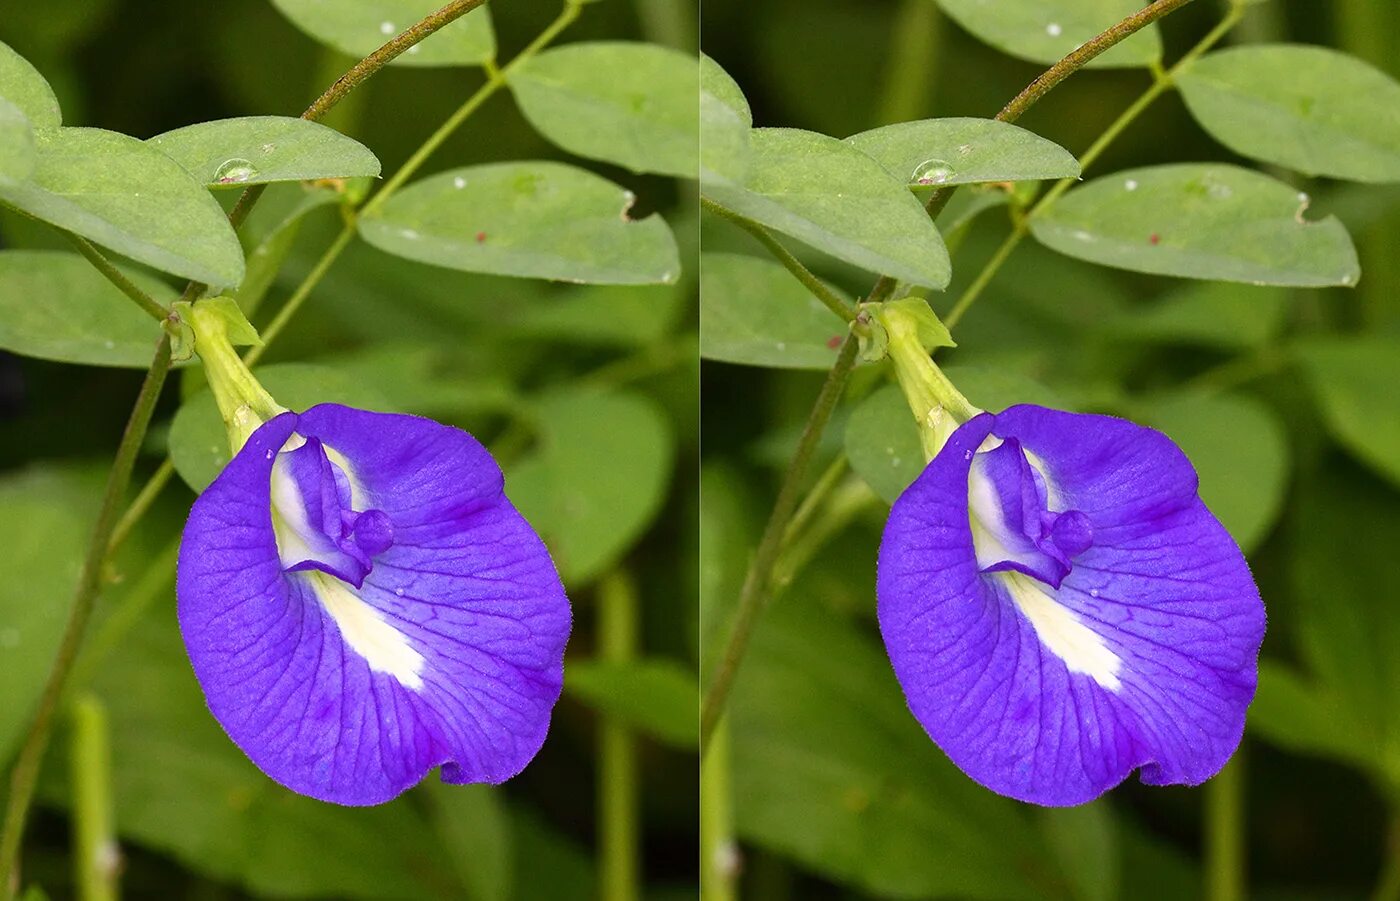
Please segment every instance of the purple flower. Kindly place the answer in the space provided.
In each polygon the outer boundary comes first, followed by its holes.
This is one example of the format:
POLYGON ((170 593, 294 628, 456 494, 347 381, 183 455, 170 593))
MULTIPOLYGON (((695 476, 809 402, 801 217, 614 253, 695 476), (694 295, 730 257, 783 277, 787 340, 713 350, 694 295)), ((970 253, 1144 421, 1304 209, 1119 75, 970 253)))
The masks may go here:
POLYGON ((1198 497, 1196 472, 1178 448, 1162 434, 1113 417, 1071 414, 1023 404, 996 415, 979 414, 958 428, 915 483, 894 503, 879 550, 879 622, 889 655, 912 711, 933 740, 972 778, 998 793, 1044 805, 1074 805, 1094 799, 1138 769, 1147 784, 1199 784, 1219 771, 1238 745, 1256 682, 1257 658, 1266 622, 1262 602, 1240 550, 1198 497))
POLYGON ((296 792, 340 804, 365 805, 389 801, 439 766, 445 783, 500 782, 520 772, 541 747, 562 682, 562 655, 570 627, 570 609, 558 576, 540 539, 503 495, 503 475, 487 451, 469 434, 419 417, 374 413, 325 403, 300 414, 283 413, 261 425, 194 505, 180 547, 177 585, 180 626, 193 667, 213 713, 235 743, 270 777, 296 792))

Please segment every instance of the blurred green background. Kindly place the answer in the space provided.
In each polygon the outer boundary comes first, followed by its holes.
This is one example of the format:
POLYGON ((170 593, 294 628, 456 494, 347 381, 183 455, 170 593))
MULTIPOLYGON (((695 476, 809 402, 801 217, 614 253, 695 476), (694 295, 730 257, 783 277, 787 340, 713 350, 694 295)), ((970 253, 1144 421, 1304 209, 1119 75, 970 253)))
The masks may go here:
MULTIPOLYGON (((477 276, 408 263, 355 242, 266 357, 267 365, 315 363, 316 372, 265 377, 373 407, 423 414, 468 429, 491 447, 507 472, 507 492, 541 530, 565 576, 576 619, 566 658, 568 685, 544 748, 525 773, 501 788, 422 786, 380 809, 346 810, 290 795, 265 778, 229 743, 205 709, 180 645, 174 615, 172 549, 194 494, 176 477, 110 568, 77 680, 108 712, 122 886, 127 897, 220 899, 241 897, 587 899, 598 895, 600 793, 599 740, 604 718, 624 729, 638 782, 632 814, 647 898, 689 898, 695 894, 698 768, 693 752, 695 557, 684 543, 693 537, 698 437, 693 185, 572 159, 637 193, 637 218, 659 210, 675 230, 685 271, 676 287, 596 288, 477 276), (622 663, 597 664, 600 597, 638 636, 622 663), (620 706, 618 685, 641 679, 647 696, 620 706)), ((191 3, 168 0, 54 0, 39 4, 7 3, 0 17, 0 36, 52 82, 70 125, 100 126, 144 138, 193 122, 253 114, 296 115, 354 61, 300 34, 267 0, 191 3)), ((106 471, 140 381, 140 372, 61 365, 0 354, 0 564, 10 576, 0 595, 0 760, 11 760, 56 644, 106 471)), ((327 121, 373 149, 388 176, 484 79, 478 69, 389 68, 352 95, 327 121)), ((24 854, 24 878, 56 899, 74 896, 67 813, 69 738, 66 716, 51 748, 24 854)), ((422 174, 489 161, 565 157, 535 134, 503 90, 432 158, 422 174)), ((592 3, 561 40, 647 40, 692 50, 696 34, 693 2, 592 3)), ((336 235, 339 222, 329 206, 309 215, 255 323, 264 325, 336 235)), ((527 43, 559 12, 560 4, 492 3, 502 63, 527 43)), ((162 461, 170 418, 199 381, 171 377, 133 482, 134 491, 162 461)), ((0 248, 70 248, 37 224, 0 212, 0 248)))
MULTIPOLYGON (((1277 899, 1396 897, 1400 886, 1400 570, 1400 243, 1400 188, 1347 184, 1266 169, 1313 196, 1309 217, 1338 214, 1356 240, 1363 272, 1359 288, 1310 291, 1202 284, 1096 268, 1024 242, 955 332, 960 347, 938 358, 973 401, 995 409, 1022 400, 1125 415, 1166 430, 1187 450, 1201 473, 1203 495, 1243 544, 1269 610, 1261 682, 1244 744, 1223 782, 1202 788, 1147 788, 1131 780, 1094 805, 1062 812, 1029 808, 983 791, 951 766, 909 716, 874 627, 876 546, 888 508, 854 475, 843 475, 797 544, 736 683, 728 725, 706 763, 705 810, 718 824, 719 843, 708 850, 709 898, 1192 898, 1247 877, 1246 897, 1277 899), (1241 836, 1243 859, 1229 858, 1230 835, 1241 836)), ((937 116, 991 116, 1045 68, 1005 56, 963 31, 930 0, 705 0, 701 46, 744 88, 758 126, 793 126, 841 137, 891 122, 937 116)), ((702 673, 712 668, 739 585, 822 375, 706 362, 702 367, 702 673)), ((1293 41, 1338 47, 1400 76, 1400 7, 1375 0, 1275 0, 1255 5, 1224 44, 1293 41)), ((1151 82, 1142 69, 1079 72, 1017 123, 1080 154, 1151 82)), ((1223 160, 1250 166, 1208 137, 1170 91, 1124 133, 1085 177, 1156 163, 1223 160)), ((945 313, 1008 231, 1004 212, 984 213, 953 257, 953 285, 932 306, 945 313)), ((1162 23, 1168 65, 1219 21, 1225 4, 1199 0, 1162 23)), ((860 369, 828 432, 813 478, 837 458, 852 409, 888 378, 877 366, 860 369)), ((807 264, 854 297, 870 290, 873 278, 790 243, 807 264)), ((726 222, 707 217, 702 226, 703 249, 765 256, 761 247, 726 222)))

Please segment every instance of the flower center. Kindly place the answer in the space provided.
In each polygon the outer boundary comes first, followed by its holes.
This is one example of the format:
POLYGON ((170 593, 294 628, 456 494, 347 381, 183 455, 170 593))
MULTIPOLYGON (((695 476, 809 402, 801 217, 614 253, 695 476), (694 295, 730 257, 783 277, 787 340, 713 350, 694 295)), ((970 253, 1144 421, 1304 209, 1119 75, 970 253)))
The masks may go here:
POLYGON ((1012 437, 974 455, 969 475, 969 510, 977 561, 981 572, 1020 572, 1057 589, 1072 569, 1072 558, 1093 546, 1093 528, 1087 516, 1078 510, 1051 510, 1051 491, 1042 472, 1034 465, 1017 440, 1012 437))
POLYGON ((284 572, 318 570, 359 588, 373 567, 373 558, 393 546, 393 526, 387 514, 378 509, 356 510, 353 505, 358 498, 346 470, 333 461, 320 441, 312 437, 291 450, 280 451, 274 464, 271 482, 273 525, 284 572))

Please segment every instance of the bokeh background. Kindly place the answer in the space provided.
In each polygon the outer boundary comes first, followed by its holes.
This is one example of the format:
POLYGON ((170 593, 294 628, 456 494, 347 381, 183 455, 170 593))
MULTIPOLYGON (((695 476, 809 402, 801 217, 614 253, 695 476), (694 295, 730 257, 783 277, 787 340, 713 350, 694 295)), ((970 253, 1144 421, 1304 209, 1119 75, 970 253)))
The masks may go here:
MULTIPOLYGON (((1313 195, 1309 217, 1336 213, 1354 235, 1364 272, 1358 288, 1303 291, 1198 284, 1095 268, 1024 242, 954 333, 960 347, 940 357, 974 402, 1010 403, 1018 399, 1126 415, 1167 430, 1187 449, 1201 473, 1205 496, 1245 548, 1269 610, 1261 686, 1241 752, 1221 782, 1204 788, 1147 788, 1131 780, 1102 801, 1071 811, 1036 810, 984 792, 949 765, 909 716, 874 627, 877 540, 888 509, 855 475, 843 475, 780 571, 781 592, 766 612, 734 691, 728 729, 706 761, 704 807, 716 829, 708 898, 774 899, 976 897, 1172 899, 1225 896, 1247 876, 1247 898, 1287 899, 1393 897, 1400 893, 1400 564, 1393 550, 1400 533, 1400 193, 1395 186, 1359 186, 1268 170, 1313 195)), ((736 79, 753 107, 755 126, 795 126, 841 137, 891 122, 935 116, 991 116, 1044 69, 983 45, 944 16, 932 0, 705 0, 702 47, 736 79)), ((708 362, 703 363, 702 579, 705 662, 712 667, 729 609, 822 375, 708 362)), ((1400 7, 1376 0, 1274 0, 1254 5, 1226 43, 1295 41, 1339 48, 1400 76, 1400 7)), ((1018 123, 1079 154, 1150 84, 1144 70, 1079 72, 1018 123)), ((1086 178, 1137 165, 1238 159, 1204 133, 1170 91, 1122 135, 1086 178)), ((953 257, 954 285, 931 302, 944 313, 1008 231, 1006 215, 984 213, 953 257)), ((1199 0, 1162 23, 1168 65, 1219 21, 1224 4, 1199 0)), ((859 369, 811 475, 831 472, 853 408, 888 379, 886 372, 859 369)), ((764 250, 725 221, 705 219, 703 250, 764 256, 764 250)), ((790 244, 807 263, 853 297, 870 290, 872 278, 790 244)))
MULTIPOLYGON (((110 568, 76 686, 104 706, 110 726, 112 787, 124 893, 131 898, 233 899, 242 897, 588 899, 598 895, 600 795, 599 740, 604 714, 628 732, 637 784, 621 815, 635 831, 647 898, 690 898, 695 893, 698 766, 693 752, 695 559, 693 551, 698 433, 693 185, 573 159, 637 193, 636 217, 660 210, 676 231, 685 272, 674 288, 592 288, 477 276, 408 263, 356 243, 340 260, 266 357, 266 365, 314 364, 315 373, 284 371, 280 380, 371 407, 419 413, 468 429, 491 447, 507 470, 507 492, 540 528, 565 574, 576 617, 566 663, 570 681, 544 748, 525 773, 500 788, 424 786, 381 808, 346 810, 291 795, 264 778, 226 739, 204 707, 175 630, 173 546, 194 494, 176 477, 110 568), (634 662, 597 664, 602 597, 615 613, 613 635, 635 629, 634 662), (618 686, 642 680, 650 689, 643 700, 620 706, 618 686)), ((53 0, 2 4, 0 36, 54 84, 69 124, 99 126, 144 138, 190 123, 240 115, 296 115, 353 61, 298 32, 267 0, 53 0)), ((0 354, 0 671, 0 763, 7 772, 62 626, 105 473, 139 384, 140 372, 49 363, 0 354)), ((328 121, 374 150, 388 175, 483 81, 479 69, 389 68, 352 96, 328 121)), ((50 753, 24 853, 25 879, 55 898, 74 897, 68 816, 70 735, 65 715, 50 753)), ((422 173, 495 160, 566 158, 538 136, 501 91, 440 149, 422 173)), ((694 3, 615 0, 591 5, 561 40, 648 40, 692 50, 696 36, 694 3)), ((254 322, 266 323, 336 234, 338 216, 328 206, 309 216, 254 322)), ((555 17, 562 3, 492 3, 502 62, 555 17)), ((171 378, 132 486, 139 486, 161 463, 170 420, 197 379, 171 378)), ((69 249, 64 241, 34 224, 0 212, 0 247, 69 249)))

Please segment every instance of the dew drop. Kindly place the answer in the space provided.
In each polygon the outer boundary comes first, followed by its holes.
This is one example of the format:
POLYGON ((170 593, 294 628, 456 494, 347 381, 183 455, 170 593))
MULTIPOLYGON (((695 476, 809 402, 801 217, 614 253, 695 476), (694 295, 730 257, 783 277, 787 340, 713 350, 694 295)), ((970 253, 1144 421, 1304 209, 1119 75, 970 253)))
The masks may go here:
POLYGON ((420 52, 421 46, 416 44, 409 47, 407 51, 406 51, 408 55, 414 55, 420 52))
POLYGON ((950 181, 954 175, 954 168, 946 161, 939 159, 930 159, 918 165, 915 169, 912 176, 914 183, 921 185, 942 185, 950 181))
POLYGON ((379 27, 381 34, 386 35, 391 35, 395 33, 396 29, 393 23, 389 21, 383 21, 379 27))
POLYGON ((265 452, 265 459, 270 460, 273 458, 274 454, 273 450, 269 449, 265 452))
POLYGON ((462 189, 466 187, 467 181, 464 177, 458 176, 453 179, 454 188, 458 189, 462 189))
POLYGON ((401 597, 405 594, 404 589, 400 587, 394 590, 395 595, 401 597))
POLYGON ((110 350, 115 348, 115 342, 111 340, 105 340, 104 343, 104 347, 110 350))
POLYGON ((1058 23, 1052 22, 1046 25, 1046 33, 1053 37, 1059 37, 1063 32, 1063 27, 1058 23))
POLYGON ((240 158, 232 158, 219 165, 215 173, 215 183, 220 184, 233 184, 246 182, 258 176, 258 170, 250 161, 240 158))
POLYGON ((1124 189, 1129 192, 1134 191, 1139 187, 1139 183, 1133 179, 1127 179, 1124 184, 1124 189))
POLYGON ((408 240, 416 240, 420 237, 418 231, 408 228, 400 229, 400 236, 408 240))
POLYGON ((1311 197, 1305 192, 1300 192, 1297 196, 1297 201, 1303 204, 1307 204, 1310 203, 1311 197))
POLYGON ((1341 283, 1346 286, 1351 286, 1355 281, 1355 277, 1349 273, 1342 276, 1341 283))
POLYGON ((1097 588, 1091 589, 1089 593, 1090 593, 1091 597, 1097 598, 1099 596, 1099 592, 1097 588))
POLYGON ((1092 242, 1096 240, 1093 234, 1083 230, 1074 230, 1071 236, 1075 239, 1084 242, 1092 242))

